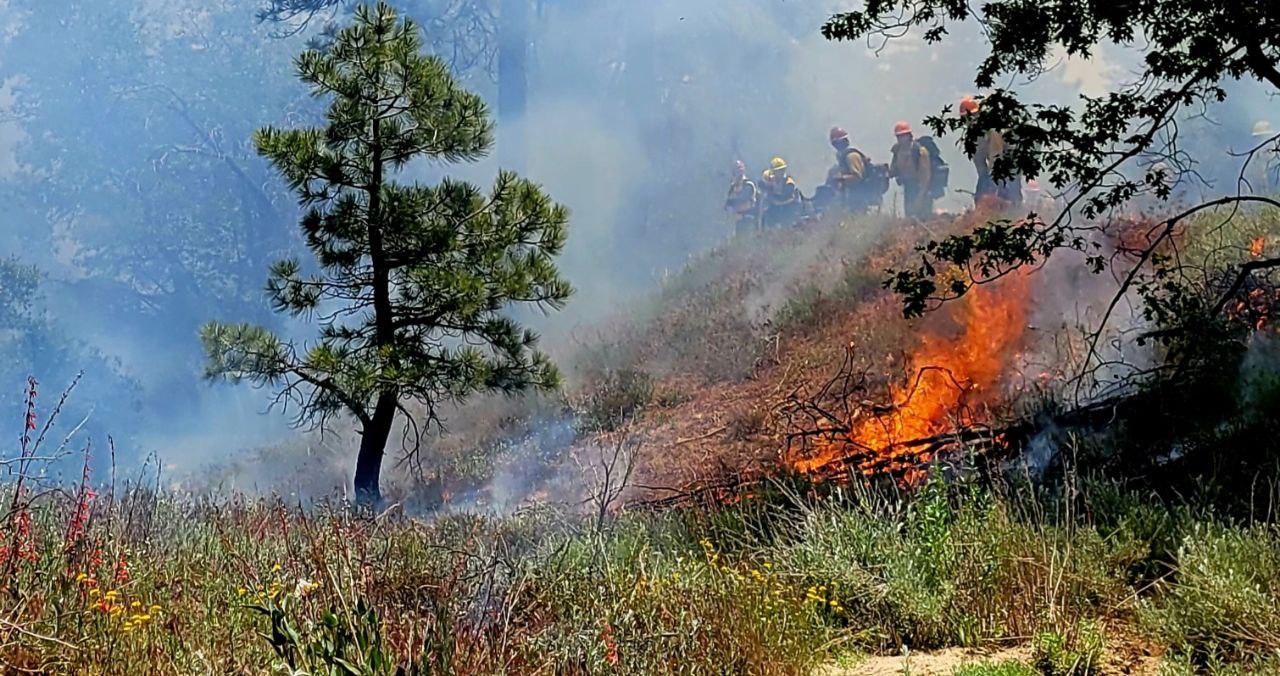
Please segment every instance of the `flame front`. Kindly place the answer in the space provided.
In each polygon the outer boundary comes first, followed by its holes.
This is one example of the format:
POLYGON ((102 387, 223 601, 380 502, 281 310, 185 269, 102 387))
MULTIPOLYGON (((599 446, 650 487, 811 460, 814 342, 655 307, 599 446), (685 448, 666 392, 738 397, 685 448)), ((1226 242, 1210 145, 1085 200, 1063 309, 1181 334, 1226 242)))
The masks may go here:
POLYGON ((1015 355, 1026 329, 1031 289, 1025 274, 1014 274, 997 283, 973 288, 961 302, 961 335, 952 339, 934 334, 926 335, 909 360, 907 380, 891 388, 893 407, 886 414, 850 421, 851 433, 817 437, 805 457, 793 459, 792 464, 800 473, 814 473, 838 460, 856 454, 869 456, 856 466, 865 473, 884 471, 902 473, 909 479, 923 471, 919 465, 932 460, 899 445, 944 434, 961 425, 974 425, 973 412, 1001 401, 1003 383, 1012 369, 1015 355))

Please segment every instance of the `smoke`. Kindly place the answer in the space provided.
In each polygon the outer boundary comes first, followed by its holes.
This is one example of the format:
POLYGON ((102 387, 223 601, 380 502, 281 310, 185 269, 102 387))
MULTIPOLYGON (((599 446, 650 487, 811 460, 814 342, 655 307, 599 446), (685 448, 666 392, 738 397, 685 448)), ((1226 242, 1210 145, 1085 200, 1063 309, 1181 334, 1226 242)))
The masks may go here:
MULTIPOLYGON (((15 113, 0 120, 0 181, 7 194, 22 196, 0 229, 4 253, 41 266, 48 274, 51 313, 63 328, 119 362, 143 393, 139 412, 109 424, 131 428, 131 448, 141 456, 153 450, 178 467, 196 466, 295 438, 281 412, 266 414, 269 392, 202 382, 196 327, 208 319, 260 321, 301 337, 310 329, 271 317, 260 293, 268 261, 284 252, 302 253, 292 195, 247 144, 251 129, 266 125, 314 124, 315 108, 287 63, 310 34, 280 40, 253 20, 259 1, 11 0, 0 4, 2 30, 0 112, 15 113)), ((818 28, 843 2, 672 0, 573 2, 542 2, 530 25, 529 105, 522 119, 504 119, 503 142, 523 143, 526 174, 574 212, 563 267, 579 292, 561 315, 525 317, 545 333, 548 347, 562 355, 573 330, 619 313, 688 260, 726 240, 730 226, 721 209, 730 161, 742 158, 756 177, 772 156, 783 156, 806 194, 822 181, 833 160, 826 130, 839 124, 875 162, 887 162, 895 120, 914 124, 971 91, 972 72, 985 49, 976 26, 962 26, 940 47, 914 37, 892 43, 880 54, 875 45, 830 43, 818 28)), ((563 446, 567 421, 553 417, 513 450, 483 492, 491 505, 511 505, 526 495, 547 448, 563 446)), ((743 311, 759 322, 829 244, 783 251, 781 281, 750 299, 743 311)), ((415 165, 404 178, 431 181, 448 174, 488 184, 501 161, 496 157, 473 166, 415 165)), ((1029 86, 1055 91, 1093 87, 1087 64, 1071 63, 1065 72, 1029 86)), ((958 149, 944 141, 955 189, 972 186, 974 171, 958 149)), ((968 206, 969 197, 953 191, 939 206, 956 212, 968 206)))
POLYGON ((478 487, 457 495, 444 496, 443 510, 438 504, 427 505, 428 511, 463 512, 479 512, 506 515, 533 501, 562 504, 575 502, 581 499, 584 489, 582 475, 571 462, 570 451, 578 436, 576 417, 563 413, 557 416, 540 420, 524 434, 503 443, 503 448, 492 456, 493 475, 478 487))
POLYGON ((1272 416, 1280 407, 1280 340, 1274 335, 1260 333, 1253 336, 1241 365, 1240 388, 1241 400, 1247 413, 1254 416, 1272 416))
POLYGON ((1060 431, 1052 421, 1042 421, 1036 434, 1031 438, 1018 462, 1036 480, 1041 480, 1060 451, 1059 435, 1060 431))

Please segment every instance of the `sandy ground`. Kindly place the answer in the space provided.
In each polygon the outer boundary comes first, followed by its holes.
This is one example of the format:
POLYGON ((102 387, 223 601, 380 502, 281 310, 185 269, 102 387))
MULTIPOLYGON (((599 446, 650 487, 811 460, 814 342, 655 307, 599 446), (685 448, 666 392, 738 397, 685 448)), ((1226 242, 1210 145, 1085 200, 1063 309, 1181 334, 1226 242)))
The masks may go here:
MULTIPOLYGON (((870 656, 859 660, 851 666, 826 665, 815 671, 814 676, 951 676, 958 667, 971 663, 1015 661, 1030 664, 1033 653, 1028 645, 1010 648, 977 650, 959 648, 902 656, 870 656)), ((1159 670, 1159 658, 1149 654, 1139 645, 1113 638, 1106 652, 1106 661, 1097 672, 1104 676, 1155 676, 1159 670)))
POLYGON ((1028 648, 1015 648, 1006 650, 988 651, 965 649, 951 649, 928 653, 899 656, 870 656, 849 667, 827 665, 815 672, 815 676, 903 676, 950 676, 957 667, 974 662, 1003 661, 1030 661, 1031 653, 1028 648))

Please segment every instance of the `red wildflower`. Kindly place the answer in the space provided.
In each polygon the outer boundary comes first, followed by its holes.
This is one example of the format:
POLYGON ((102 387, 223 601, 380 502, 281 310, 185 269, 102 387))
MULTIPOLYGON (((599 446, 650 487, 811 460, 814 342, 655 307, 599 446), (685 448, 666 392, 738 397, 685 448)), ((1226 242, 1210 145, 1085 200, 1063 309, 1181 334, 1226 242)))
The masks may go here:
POLYGON ((619 662, 619 653, 616 641, 613 634, 613 630, 611 624, 606 621, 602 630, 601 636, 606 648, 605 660, 612 666, 617 666, 619 662))
POLYGON ((127 561, 124 554, 122 552, 114 567, 114 581, 121 584, 127 582, 129 578, 129 574, 127 565, 127 561))

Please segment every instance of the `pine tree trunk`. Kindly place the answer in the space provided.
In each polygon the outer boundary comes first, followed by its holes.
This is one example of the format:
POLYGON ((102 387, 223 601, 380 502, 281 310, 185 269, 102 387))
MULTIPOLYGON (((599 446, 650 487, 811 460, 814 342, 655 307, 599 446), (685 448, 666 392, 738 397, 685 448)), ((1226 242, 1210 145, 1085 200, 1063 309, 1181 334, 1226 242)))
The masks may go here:
MULTIPOLYGON (((368 197, 367 226, 375 328, 373 346, 379 350, 392 346, 395 340, 390 299, 390 283, 383 245, 382 212, 381 208, 384 166, 380 118, 374 117, 371 123, 371 177, 367 187, 368 197)), ((354 484, 357 503, 375 507, 382 501, 379 484, 382 460, 397 408, 398 396, 394 391, 384 391, 379 394, 372 416, 365 422, 355 471, 354 484)))
POLYGON ((359 505, 376 506, 381 502, 380 483, 380 473, 386 445, 395 418, 397 399, 395 393, 384 393, 379 396, 371 421, 364 426, 355 470, 354 485, 356 500, 359 505))

